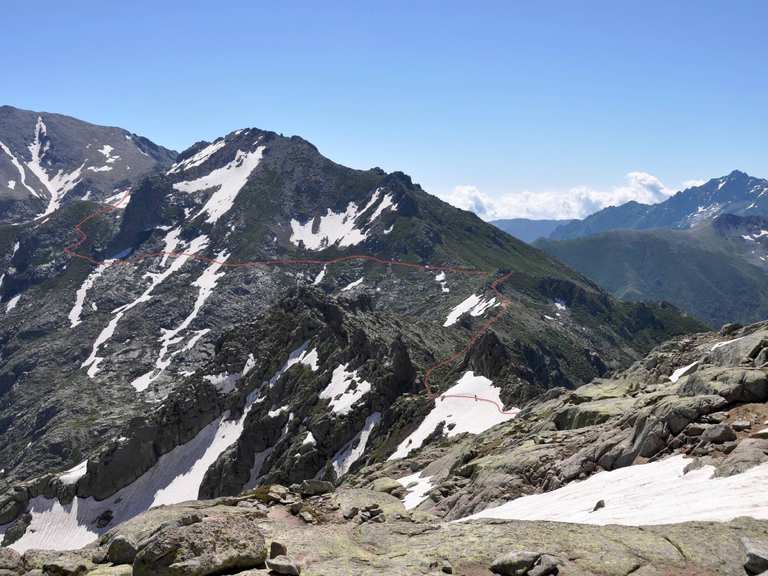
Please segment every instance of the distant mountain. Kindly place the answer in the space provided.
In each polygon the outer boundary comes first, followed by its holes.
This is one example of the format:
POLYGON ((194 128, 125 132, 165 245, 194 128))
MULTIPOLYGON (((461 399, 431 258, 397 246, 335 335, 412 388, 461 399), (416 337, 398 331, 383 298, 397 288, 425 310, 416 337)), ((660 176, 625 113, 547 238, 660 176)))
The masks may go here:
POLYGON ((176 153, 155 144, 147 139, 120 128, 98 126, 63 115, 22 110, 9 106, 0 106, 0 223, 18 223, 53 213, 60 206, 75 199, 88 199, 99 201, 115 195, 156 170, 166 168, 174 161, 176 153))
POLYGON ((43 221, 0 228, 0 533, 22 534, 28 496, 78 497, 94 504, 82 517, 91 530, 102 530, 153 505, 235 493, 260 481, 289 484, 309 478, 336 479, 365 462, 382 462, 444 435, 475 433, 513 414, 515 408, 555 387, 575 388, 608 371, 627 366, 669 336, 702 329, 702 324, 669 305, 623 303, 557 260, 425 192, 404 173, 351 169, 330 161, 305 139, 245 128, 182 152, 172 165, 126 188, 124 209, 99 201, 68 201, 43 221), (461 394, 471 408, 451 414, 448 422, 425 419, 439 402, 425 390, 461 394))
POLYGON ((620 206, 606 208, 582 220, 562 225, 556 228, 549 237, 554 240, 571 239, 613 230, 626 229, 636 230, 662 228, 671 229, 686 229, 722 214, 733 214, 747 216, 768 216, 768 180, 755 178, 739 171, 734 171, 727 176, 710 180, 705 184, 687 189, 658 204, 651 205, 629 202, 620 206))
POLYGON ((538 241, 537 246, 583 273, 616 296, 630 301, 649 301, 666 300, 687 311, 714 327, 730 322, 748 323, 768 319, 768 218, 760 216, 745 217, 726 214, 688 230, 613 231, 565 241, 538 241))
POLYGON ((541 238, 547 238, 557 227, 566 225, 574 221, 572 220, 537 220, 522 218, 517 218, 513 219, 500 219, 489 222, 504 231, 527 243, 531 243, 541 238))

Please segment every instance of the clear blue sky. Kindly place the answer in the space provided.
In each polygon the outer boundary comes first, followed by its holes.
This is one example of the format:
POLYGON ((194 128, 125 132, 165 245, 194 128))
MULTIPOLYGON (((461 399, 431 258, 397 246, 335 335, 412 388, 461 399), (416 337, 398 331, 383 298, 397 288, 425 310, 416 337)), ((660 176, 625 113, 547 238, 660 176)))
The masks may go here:
POLYGON ((254 126, 305 137, 332 159, 351 166, 404 170, 431 192, 446 195, 459 184, 514 203, 518 191, 567 194, 576 185, 609 192, 631 171, 649 172, 672 188, 687 180, 716 177, 737 168, 768 177, 766 136, 768 125, 768 1, 529 2, 366 2, 144 1, 4 1, 0 47, 5 61, 0 101, 24 108, 66 113, 97 123, 119 125, 177 150, 243 126, 254 126))

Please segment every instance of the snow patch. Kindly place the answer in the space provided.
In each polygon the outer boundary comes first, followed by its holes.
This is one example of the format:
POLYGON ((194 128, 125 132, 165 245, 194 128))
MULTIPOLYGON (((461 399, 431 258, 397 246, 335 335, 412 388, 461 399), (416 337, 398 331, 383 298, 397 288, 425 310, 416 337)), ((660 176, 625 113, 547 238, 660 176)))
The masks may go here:
POLYGON ((312 433, 308 432, 306 436, 302 442, 302 445, 315 445, 316 441, 312 433))
POLYGON ((748 516, 760 519, 768 519, 768 507, 764 487, 768 479, 768 464, 761 464, 733 477, 713 478, 714 467, 708 465, 684 474, 684 470, 690 461, 681 455, 652 463, 631 466, 607 472, 601 472, 583 481, 571 483, 554 491, 522 497, 497 507, 487 509, 464 519, 491 518, 515 520, 550 521, 603 525, 611 524, 628 525, 654 525, 696 521, 729 521, 740 516, 748 516), (600 499, 605 501, 605 507, 593 512, 595 505, 600 499))
MULTIPOLYGON (((224 276, 223 272, 219 273, 219 269, 224 265, 229 256, 225 251, 220 251, 210 264, 192 284, 199 289, 198 294, 192 310, 182 322, 175 329, 161 329, 161 335, 159 339, 161 347, 154 369, 131 382, 137 392, 142 392, 168 368, 176 355, 191 348, 195 343, 182 347, 169 354, 170 347, 181 342, 183 338, 180 334, 188 329, 198 315, 206 301, 213 292, 219 279, 224 276)), ((179 229, 174 229, 166 237, 166 249, 171 243, 175 249, 178 236, 173 234, 179 229)), ((168 250, 163 257, 162 265, 168 255, 168 250)), ((178 257, 172 264, 170 269, 177 263, 178 257)), ((197 339, 202 336, 198 334, 197 339)))
POLYGON ((485 313, 488 309, 498 307, 495 296, 487 300, 474 294, 472 294, 450 311, 443 325, 444 327, 448 327, 456 323, 464 314, 468 313, 472 316, 477 317, 485 313))
POLYGON ((669 376, 669 380, 673 383, 677 383, 680 378, 689 374, 693 368, 699 364, 699 361, 695 361, 695 362, 677 369, 669 376))
POLYGON ((333 246, 345 247, 359 244, 367 238, 367 229, 387 209, 396 210, 398 205, 394 203, 390 194, 382 194, 382 189, 376 189, 369 201, 361 210, 355 202, 350 202, 344 212, 337 213, 328 208, 326 215, 311 218, 302 224, 299 220, 292 219, 290 223, 292 232, 290 242, 297 246, 302 245, 309 250, 320 250, 333 246), (361 217, 378 203, 378 205, 371 215, 365 219, 361 217))
POLYGON ((180 162, 175 163, 168 171, 168 174, 181 172, 200 165, 206 161, 215 153, 226 145, 226 140, 222 138, 205 147, 192 156, 180 162))
POLYGON ((283 374, 293 365, 299 363, 306 365, 313 371, 318 371, 318 357, 317 350, 313 349, 308 352, 309 340, 289 354, 289 357, 280 369, 273 375, 268 384, 270 388, 275 385, 283 374))
POLYGON ((6 305, 6 313, 10 312, 12 310, 17 306, 21 296, 21 294, 18 294, 9 300, 6 305))
POLYGON ((455 385, 436 398, 434 407, 415 431, 402 441, 388 460, 393 460, 406 457, 414 450, 422 446, 425 439, 432 434, 441 422, 445 423, 444 432, 448 438, 463 433, 478 434, 498 424, 514 418, 519 410, 515 409, 502 413, 499 409, 503 404, 500 398, 500 389, 493 385, 492 381, 467 370, 455 385))
MULTIPOLYGON (((9 147, 2 142, 0 142, 0 148, 9 158, 14 167, 16 168, 19 173, 20 182, 34 197, 41 197, 41 195, 26 183, 26 174, 22 164, 11 151, 9 147)), ((9 180, 9 187, 14 190, 15 186, 15 181, 12 187, 9 180)))
POLYGON ((75 327, 81 323, 81 316, 85 299, 89 290, 92 288, 95 282, 115 260, 105 260, 96 267, 86 278, 76 292, 75 302, 68 315, 71 327, 75 327))
POLYGON ((447 288, 446 274, 443 270, 435 276, 435 281, 439 283, 441 287, 442 293, 449 293, 450 291, 448 287, 447 288))
POLYGON ((32 159, 26 165, 48 192, 48 204, 45 210, 37 218, 41 218, 52 213, 60 207, 61 202, 67 193, 73 189, 80 181, 81 173, 85 163, 70 172, 59 171, 55 176, 50 177, 42 165, 42 161, 49 148, 49 143, 43 144, 42 138, 47 135, 47 129, 41 117, 38 115, 35 131, 35 136, 33 141, 28 147, 32 159))
POLYGON ((335 414, 340 414, 345 415, 349 413, 356 402, 371 390, 371 384, 358 376, 357 371, 346 371, 348 364, 344 364, 339 366, 333 371, 331 380, 327 386, 322 390, 319 396, 322 399, 328 399, 330 407, 335 414))
POLYGON ((194 217, 207 214, 206 222, 214 223, 223 215, 231 209, 238 194, 245 184, 253 171, 261 161, 265 146, 259 146, 254 150, 249 152, 237 151, 235 159, 223 167, 215 169, 206 175, 195 180, 178 182, 173 185, 174 189, 183 192, 192 193, 212 189, 216 189, 201 210, 194 217))
POLYGON ((91 353, 87 359, 81 364, 81 368, 88 368, 87 375, 93 379, 99 371, 99 365, 104 358, 98 356, 101 346, 111 339, 121 319, 126 313, 140 304, 151 300, 153 291, 165 280, 182 267, 190 257, 204 249, 208 244, 208 237, 202 234, 191 241, 187 250, 176 258, 167 269, 159 273, 146 273, 145 278, 150 278, 150 284, 137 299, 112 311, 113 317, 94 342, 91 353))
POLYGON ((59 475, 59 479, 63 485, 70 485, 74 484, 87 473, 88 458, 74 467, 59 475))
POLYGON ((355 437, 333 456, 332 461, 332 466, 338 478, 347 473, 353 464, 364 454, 367 443, 373 429, 381 420, 381 412, 374 412, 366 418, 363 428, 355 437))
POLYGON ((340 290, 343 292, 346 291, 349 291, 362 284, 364 279, 363 277, 362 277, 357 280, 350 283, 340 290))
POLYGON ((714 351, 720 348, 727 346, 740 340, 744 338, 744 336, 730 340, 721 342, 715 344, 711 347, 710 351, 714 351))
POLYGON ((422 477, 420 472, 413 474, 397 480, 401 485, 407 489, 407 493, 403 500, 404 505, 407 510, 415 508, 428 497, 429 493, 434 487, 431 481, 431 476, 422 477))
MULTIPOLYGON (((87 498, 75 497, 71 504, 63 505, 56 500, 40 497, 30 500, 31 525, 23 537, 11 546, 20 553, 32 548, 55 550, 75 549, 85 546, 110 528, 156 506, 173 504, 196 499, 206 471, 241 435, 246 417, 254 402, 254 394, 249 394, 243 413, 238 420, 229 420, 228 412, 206 426, 190 441, 177 447, 160 457, 156 464, 135 481, 103 501, 87 498), (106 510, 112 510, 113 519, 109 526, 99 529, 94 522, 106 510)), ((10 526, 0 526, 0 537, 10 526)))
POLYGON ((227 394, 233 391, 241 378, 241 374, 234 374, 227 372, 216 374, 203 376, 203 379, 212 384, 217 390, 223 394, 227 394))

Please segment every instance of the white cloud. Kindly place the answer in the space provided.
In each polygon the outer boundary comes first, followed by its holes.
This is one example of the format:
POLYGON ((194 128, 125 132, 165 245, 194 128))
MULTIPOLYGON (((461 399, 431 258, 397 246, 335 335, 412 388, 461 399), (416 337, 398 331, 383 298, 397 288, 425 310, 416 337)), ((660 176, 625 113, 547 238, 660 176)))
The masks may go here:
MULTIPOLYGON (((649 204, 661 202, 674 194, 675 190, 664 185, 659 178, 646 172, 636 171, 627 174, 624 183, 606 190, 598 190, 588 186, 576 186, 566 190, 546 191, 524 191, 507 193, 500 196, 491 196, 479 190, 476 186, 468 185, 456 186, 450 193, 440 196, 444 200, 457 207, 474 212, 484 219, 513 218, 517 217, 537 219, 560 218, 582 218, 601 209, 622 204, 631 201, 649 204)), ((701 184, 703 181, 691 180, 683 183, 683 188, 701 184)))

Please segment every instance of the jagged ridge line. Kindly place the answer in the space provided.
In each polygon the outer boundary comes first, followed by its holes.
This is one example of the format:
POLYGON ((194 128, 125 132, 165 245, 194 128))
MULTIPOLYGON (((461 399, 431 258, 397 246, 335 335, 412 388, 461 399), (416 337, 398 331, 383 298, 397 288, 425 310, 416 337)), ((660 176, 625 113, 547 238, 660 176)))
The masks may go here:
MULTIPOLYGON (((124 264, 141 261, 146 258, 159 256, 178 257, 182 256, 209 263, 216 263, 224 267, 235 268, 242 267, 294 265, 298 264, 327 266, 347 261, 364 260, 384 265, 397 266, 422 270, 451 272, 483 277, 491 276, 489 272, 469 268, 438 266, 397 261, 364 254, 344 256, 328 260, 314 259, 277 259, 236 262, 222 261, 192 253, 159 251, 157 252, 142 252, 129 258, 117 260, 113 262, 124 264)), ((430 383, 430 379, 432 372, 452 363, 469 352, 472 347, 506 312, 510 302, 499 290, 498 286, 510 278, 514 274, 510 272, 493 281, 489 289, 498 297, 501 309, 498 313, 486 321, 472 334, 465 347, 425 369, 423 382, 425 395, 430 400, 437 398, 460 398, 493 404, 502 415, 514 415, 517 411, 504 411, 503 406, 496 401, 475 395, 447 394, 438 395, 433 392, 430 383)), ((92 213, 81 220, 73 228, 80 238, 72 245, 64 247, 63 251, 70 256, 82 259, 97 266, 103 262, 76 251, 88 240, 88 235, 82 230, 82 226, 91 220, 119 209, 122 203, 129 197, 129 190, 118 201, 92 213)))

